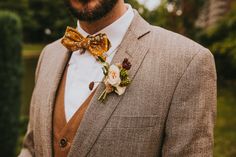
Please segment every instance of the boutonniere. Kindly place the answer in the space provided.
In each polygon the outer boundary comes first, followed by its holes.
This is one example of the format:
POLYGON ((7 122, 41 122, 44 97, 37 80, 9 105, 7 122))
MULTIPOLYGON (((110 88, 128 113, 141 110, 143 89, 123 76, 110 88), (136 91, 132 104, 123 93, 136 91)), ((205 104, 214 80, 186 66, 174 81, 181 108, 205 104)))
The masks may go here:
MULTIPOLYGON (((101 58, 99 58, 99 61, 102 63, 103 67, 102 69, 105 76, 103 80, 104 86, 105 84, 105 88, 104 90, 99 97, 98 100, 104 102, 102 101, 106 100, 107 95, 113 92, 118 93, 116 94, 120 95, 124 94, 125 91, 127 86, 131 83, 131 81, 129 77, 128 72, 130 69, 132 65, 131 64, 127 58, 124 59, 122 63, 119 63, 110 65, 101 58)), ((89 86, 93 86, 92 84, 89 86)))

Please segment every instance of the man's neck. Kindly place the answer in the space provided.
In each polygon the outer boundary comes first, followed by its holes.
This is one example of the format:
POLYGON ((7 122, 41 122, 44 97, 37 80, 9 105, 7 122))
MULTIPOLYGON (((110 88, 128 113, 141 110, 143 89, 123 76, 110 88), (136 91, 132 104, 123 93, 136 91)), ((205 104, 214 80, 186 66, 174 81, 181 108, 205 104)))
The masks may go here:
POLYGON ((118 19, 125 13, 127 9, 123 1, 118 1, 117 3, 111 11, 104 17, 99 20, 98 20, 94 22, 79 21, 81 28, 86 31, 86 32, 90 34, 94 34, 98 32, 107 26, 111 24, 118 19))

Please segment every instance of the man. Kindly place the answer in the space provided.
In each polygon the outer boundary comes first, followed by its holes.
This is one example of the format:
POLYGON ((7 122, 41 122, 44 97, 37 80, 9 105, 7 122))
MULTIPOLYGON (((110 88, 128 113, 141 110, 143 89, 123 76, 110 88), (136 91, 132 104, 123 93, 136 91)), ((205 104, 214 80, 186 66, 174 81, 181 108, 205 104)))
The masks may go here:
POLYGON ((213 139, 213 132, 216 110, 216 74, 213 56, 208 50, 194 42, 182 36, 159 27, 151 26, 129 5, 122 0, 66 0, 72 13, 77 17, 79 21, 76 29, 68 28, 64 37, 46 46, 41 54, 36 71, 35 82, 36 82, 31 102, 30 119, 28 127, 20 157, 28 157, 33 156, 48 157, 52 156, 59 157, 67 156, 72 157, 145 157, 171 156, 180 157, 212 157, 213 139), (105 87, 102 81, 104 75, 102 71, 103 63, 99 62, 100 57, 105 57, 105 61, 110 64, 121 63, 126 57, 126 62, 132 64, 128 74, 131 82, 121 96, 113 92, 108 94, 106 100, 102 102, 98 100, 105 87), (102 39, 103 45, 99 44, 102 39), (101 56, 97 55, 102 51, 101 56), (93 40, 96 44, 92 45, 93 40))

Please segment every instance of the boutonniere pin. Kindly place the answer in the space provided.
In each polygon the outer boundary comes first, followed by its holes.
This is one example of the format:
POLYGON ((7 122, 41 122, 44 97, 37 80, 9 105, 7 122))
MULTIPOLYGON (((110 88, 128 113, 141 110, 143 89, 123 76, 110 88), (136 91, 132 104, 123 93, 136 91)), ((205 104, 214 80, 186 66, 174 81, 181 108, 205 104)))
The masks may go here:
MULTIPOLYGON (((102 101, 106 100, 107 95, 113 92, 118 93, 116 94, 120 95, 124 94, 125 91, 127 86, 131 83, 131 81, 129 77, 128 72, 130 69, 132 65, 131 64, 127 58, 124 59, 122 63, 109 65, 109 64, 100 58, 99 57, 99 61, 102 63, 103 67, 103 72, 105 76, 103 80, 104 86, 105 84, 105 88, 104 90, 99 97, 98 100, 104 102, 102 101)), ((93 86, 91 83, 90 86, 93 86)))

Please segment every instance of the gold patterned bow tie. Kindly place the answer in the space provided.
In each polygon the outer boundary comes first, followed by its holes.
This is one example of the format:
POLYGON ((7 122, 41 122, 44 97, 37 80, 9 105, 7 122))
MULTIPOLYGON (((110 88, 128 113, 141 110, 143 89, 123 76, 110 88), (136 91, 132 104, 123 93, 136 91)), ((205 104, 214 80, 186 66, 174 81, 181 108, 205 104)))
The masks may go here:
POLYGON ((106 60, 106 56, 103 54, 106 52, 110 49, 111 45, 109 40, 106 34, 103 34, 101 33, 94 36, 90 35, 86 36, 88 37, 83 37, 76 29, 69 27, 67 27, 65 34, 61 42, 69 51, 76 51, 80 49, 87 50, 94 56, 97 58, 97 57, 101 57, 102 59, 106 60))

